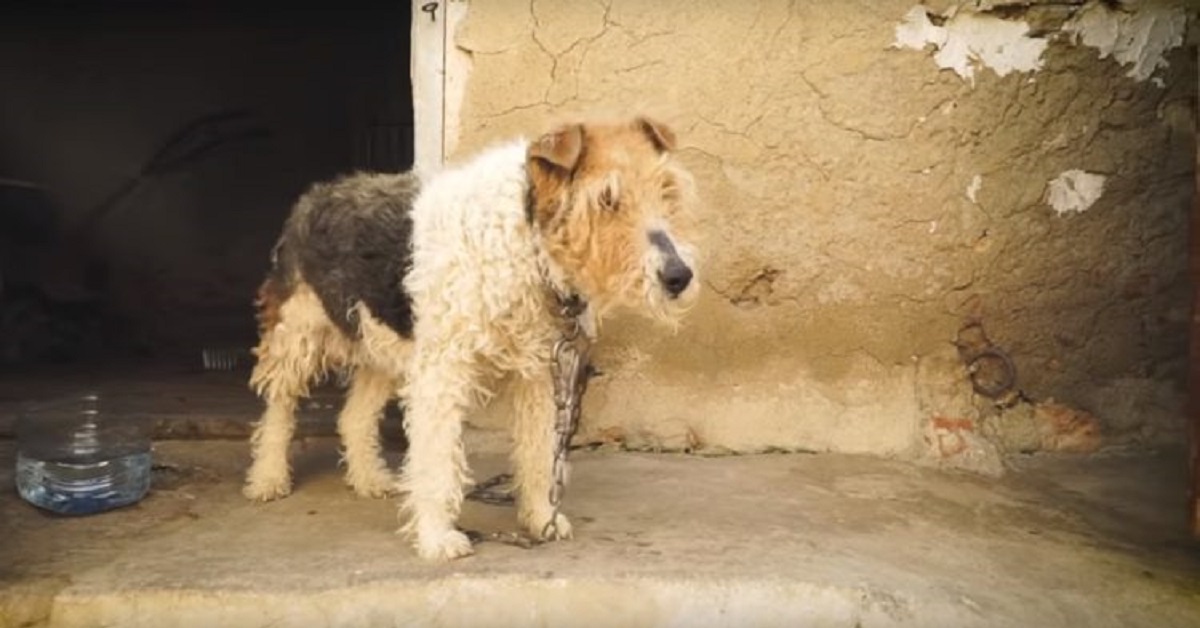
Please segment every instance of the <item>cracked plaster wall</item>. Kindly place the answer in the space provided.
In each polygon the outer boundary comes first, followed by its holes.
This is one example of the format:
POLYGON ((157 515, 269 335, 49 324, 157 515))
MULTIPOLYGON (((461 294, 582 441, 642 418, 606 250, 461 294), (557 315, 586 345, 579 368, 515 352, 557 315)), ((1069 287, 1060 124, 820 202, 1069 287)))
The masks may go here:
POLYGON ((495 0, 474 2, 454 41, 470 59, 453 160, 512 134, 535 133, 557 118, 573 112, 645 110, 669 119, 681 136, 680 154, 702 185, 707 257, 703 303, 676 337, 633 319, 609 324, 597 360, 603 372, 588 394, 582 438, 649 447, 750 451, 776 448, 910 454, 932 409, 923 400, 919 363, 934 356, 951 365, 938 371, 942 380, 966 381, 947 353, 961 321, 978 316, 994 341, 1013 354, 1025 392, 1083 406, 1117 429, 1132 429, 1129 418, 1110 415, 1109 392, 1120 388, 1127 413, 1178 391, 1184 366, 1189 301, 1186 268, 1188 212, 1192 191, 1196 71, 1193 46, 1170 50, 1155 83, 1135 81, 1114 61, 1058 37, 1049 43, 1036 73, 977 71, 971 83, 931 63, 932 50, 895 50, 895 28, 915 3, 911 0, 849 2, 764 0, 735 3, 694 0, 581 2, 495 0), (1085 212, 1060 215, 1044 199, 1048 182, 1073 168, 1106 176, 1103 195, 1085 212))

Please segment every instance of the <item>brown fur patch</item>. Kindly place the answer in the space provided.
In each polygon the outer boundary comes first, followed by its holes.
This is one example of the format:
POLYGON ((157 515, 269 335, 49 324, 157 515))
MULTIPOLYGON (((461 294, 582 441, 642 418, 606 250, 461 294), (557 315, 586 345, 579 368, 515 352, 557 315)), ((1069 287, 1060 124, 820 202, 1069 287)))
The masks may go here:
POLYGON ((543 235, 548 254, 592 301, 602 309, 619 304, 636 305, 644 299, 645 282, 641 259, 649 244, 647 233, 656 220, 681 229, 690 190, 690 179, 671 157, 670 150, 675 144, 675 134, 662 124, 641 117, 621 123, 566 125, 532 143, 527 162, 531 185, 533 218, 543 235), (583 146, 574 148, 580 136, 583 146))
POLYGON ((256 308, 256 318, 260 335, 264 335, 269 330, 275 327, 281 320, 280 310, 283 304, 291 295, 291 288, 274 276, 269 276, 259 287, 254 304, 256 308))

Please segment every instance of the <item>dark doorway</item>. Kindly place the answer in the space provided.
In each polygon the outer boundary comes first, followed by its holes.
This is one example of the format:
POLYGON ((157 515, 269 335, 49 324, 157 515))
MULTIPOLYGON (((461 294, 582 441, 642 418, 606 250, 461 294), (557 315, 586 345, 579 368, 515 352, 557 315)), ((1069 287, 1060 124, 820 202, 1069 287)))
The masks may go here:
POLYGON ((44 1, 0 9, 0 295, 0 367, 199 360, 203 349, 246 349, 254 344, 253 293, 267 266, 270 250, 292 202, 310 183, 357 169, 399 170, 412 163, 412 103, 409 73, 410 6, 408 2, 331 2, 324 5, 272 2, 90 0, 86 2, 44 1))

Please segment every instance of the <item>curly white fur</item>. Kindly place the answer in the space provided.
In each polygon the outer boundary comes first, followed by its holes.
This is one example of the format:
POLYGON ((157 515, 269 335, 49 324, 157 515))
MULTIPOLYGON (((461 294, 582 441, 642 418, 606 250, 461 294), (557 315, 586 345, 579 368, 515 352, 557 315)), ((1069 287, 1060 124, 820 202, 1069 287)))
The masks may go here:
POLYGON ((403 283, 414 302, 415 315, 413 356, 406 390, 406 427, 411 445, 401 480, 411 517, 407 529, 414 533, 418 553, 427 558, 452 558, 471 551, 464 535, 454 529, 468 475, 459 430, 467 412, 491 397, 491 384, 500 373, 513 373, 518 390, 530 389, 519 409, 514 461, 520 499, 519 514, 532 530, 546 523, 537 513, 546 499, 554 434, 547 351, 557 332, 542 278, 539 246, 525 214, 526 178, 524 140, 489 150, 461 168, 448 170, 427 183, 413 210, 413 267, 403 283))

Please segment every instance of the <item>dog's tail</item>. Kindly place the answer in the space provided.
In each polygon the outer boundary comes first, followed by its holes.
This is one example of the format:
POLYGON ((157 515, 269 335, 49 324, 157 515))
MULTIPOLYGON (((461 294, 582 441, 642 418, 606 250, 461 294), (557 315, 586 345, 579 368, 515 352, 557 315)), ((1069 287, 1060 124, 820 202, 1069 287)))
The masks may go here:
POLYGON ((260 338, 280 322, 280 309, 286 300, 291 296, 292 288, 291 283, 287 278, 281 254, 285 245, 286 238, 281 237, 272 249, 270 257, 270 268, 265 279, 258 289, 254 303, 260 338))

